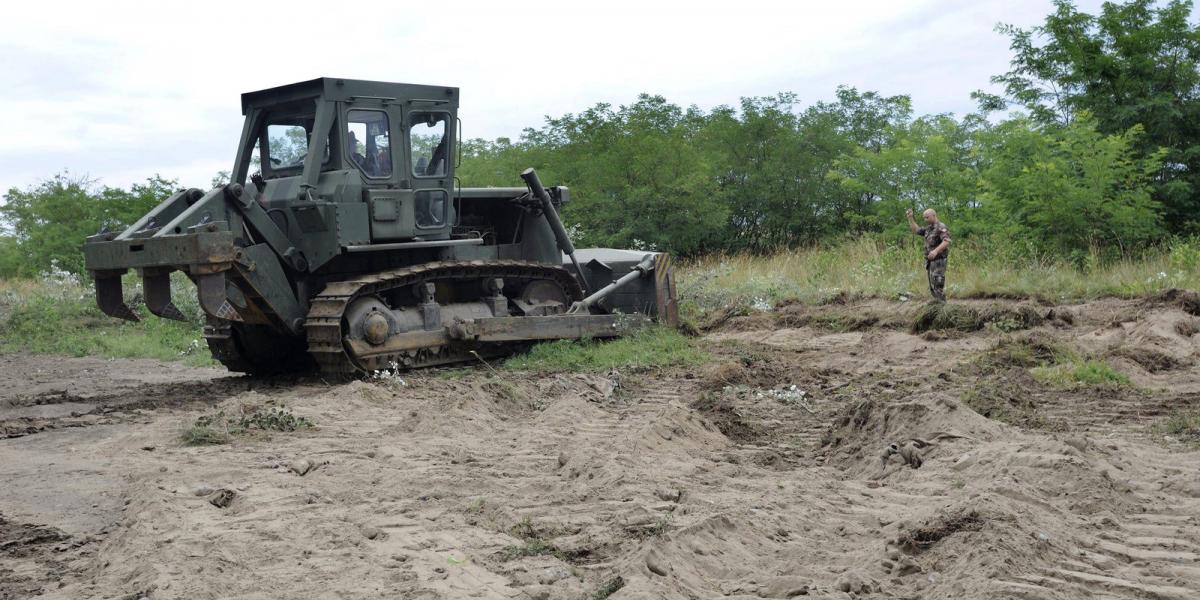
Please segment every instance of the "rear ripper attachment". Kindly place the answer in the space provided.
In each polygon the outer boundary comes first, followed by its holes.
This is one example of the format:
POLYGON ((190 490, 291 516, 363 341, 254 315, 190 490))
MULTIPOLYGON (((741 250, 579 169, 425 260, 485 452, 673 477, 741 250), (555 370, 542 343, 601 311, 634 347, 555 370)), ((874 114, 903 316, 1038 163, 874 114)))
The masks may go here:
POLYGON ((232 175, 233 182, 206 192, 194 189, 176 192, 120 234, 104 232, 88 238, 83 248, 86 266, 95 279, 98 306, 107 315, 136 322, 140 316, 123 299, 122 278, 132 268, 141 275, 145 308, 156 316, 184 321, 186 315, 172 302, 170 274, 179 270, 194 283, 207 322, 203 332, 213 356, 231 370, 256 373, 317 368, 333 375, 446 364, 509 353, 541 340, 615 337, 657 320, 676 322, 675 284, 668 254, 608 249, 575 249, 557 212, 570 198, 566 187, 545 188, 531 168, 520 174, 524 188, 461 188, 454 183, 457 88, 324 78, 242 95, 246 119, 232 175), (255 151, 261 173, 249 174, 255 151))

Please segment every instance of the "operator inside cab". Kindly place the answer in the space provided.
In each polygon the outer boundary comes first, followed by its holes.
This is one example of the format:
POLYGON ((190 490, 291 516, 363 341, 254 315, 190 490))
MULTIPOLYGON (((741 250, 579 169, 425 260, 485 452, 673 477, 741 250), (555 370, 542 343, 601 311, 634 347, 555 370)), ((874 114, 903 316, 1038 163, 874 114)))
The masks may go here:
MULTIPOLYGON (((349 130, 347 138, 348 151, 354 164, 367 173, 367 161, 365 156, 359 152, 359 144, 355 131, 349 130)), ((372 175, 373 173, 368 172, 368 175, 372 175)))
POLYGON ((348 112, 347 121, 346 154, 350 161, 368 178, 375 179, 391 177, 392 172, 392 155, 390 151, 389 126, 387 113, 379 110, 369 109, 356 109, 348 112))

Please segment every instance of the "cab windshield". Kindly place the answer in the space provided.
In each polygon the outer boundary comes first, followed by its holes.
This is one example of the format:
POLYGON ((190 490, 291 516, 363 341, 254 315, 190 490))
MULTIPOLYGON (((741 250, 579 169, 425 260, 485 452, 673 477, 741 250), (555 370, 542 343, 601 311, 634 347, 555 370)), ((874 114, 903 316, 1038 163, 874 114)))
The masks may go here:
MULTIPOLYGON (((264 166, 277 176, 288 175, 301 169, 307 156, 315 119, 311 116, 299 116, 297 117, 278 117, 269 119, 266 128, 266 141, 267 151, 265 155, 269 164, 264 166)), ((328 165, 330 160, 329 138, 327 138, 322 157, 322 165, 328 165)))

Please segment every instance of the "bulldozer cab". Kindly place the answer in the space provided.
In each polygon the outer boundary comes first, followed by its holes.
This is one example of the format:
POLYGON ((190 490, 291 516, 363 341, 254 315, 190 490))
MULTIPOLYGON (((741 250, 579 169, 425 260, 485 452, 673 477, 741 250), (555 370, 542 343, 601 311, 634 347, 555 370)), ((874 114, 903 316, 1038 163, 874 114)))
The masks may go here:
POLYGON ((245 122, 232 178, 251 189, 250 174, 260 172, 265 184, 257 193, 261 204, 284 220, 297 203, 365 203, 369 217, 369 241, 435 240, 448 238, 454 221, 454 180, 458 94, 457 88, 326 78, 243 94, 242 105, 245 122))

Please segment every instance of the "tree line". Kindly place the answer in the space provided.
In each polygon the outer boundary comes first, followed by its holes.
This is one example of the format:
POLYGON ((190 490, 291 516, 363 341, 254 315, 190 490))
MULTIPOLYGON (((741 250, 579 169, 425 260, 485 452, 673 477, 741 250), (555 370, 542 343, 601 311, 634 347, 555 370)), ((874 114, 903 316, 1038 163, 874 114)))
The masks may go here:
POLYGON ((461 176, 466 185, 505 185, 523 164, 546 171, 545 179, 571 186, 575 200, 564 212, 590 243, 623 247, 642 244, 685 254, 745 250, 759 252, 870 233, 891 237, 904 235, 903 209, 933 207, 962 235, 1011 240, 1030 250, 1081 258, 1096 248, 1111 256, 1127 256, 1153 245, 1168 235, 1195 235, 1200 227, 1200 31, 1191 21, 1191 1, 1106 3, 1098 16, 1081 12, 1068 0, 1058 0, 1042 25, 1027 29, 1001 25, 1013 52, 1010 71, 993 78, 1002 94, 975 93, 980 109, 971 115, 914 115, 909 97, 839 87, 834 100, 802 107, 794 94, 745 98, 737 105, 705 110, 673 104, 661 96, 643 95, 627 106, 599 104, 580 113, 548 119, 542 127, 526 129, 520 139, 469 140, 461 176))
MULTIPOLYGON (((968 115, 914 115, 910 97, 840 87, 833 100, 804 105, 794 93, 744 98, 736 105, 704 109, 676 104, 659 95, 644 94, 625 106, 598 104, 579 113, 547 118, 543 125, 526 129, 518 139, 465 139, 459 176, 464 186, 513 186, 524 167, 538 167, 544 181, 573 189, 564 216, 585 245, 664 249, 683 255, 741 251, 760 252, 836 241, 865 233, 892 239, 905 235, 904 208, 935 208, 958 236, 994 238, 1010 251, 1048 253, 1080 260, 1087 256, 1131 256, 1158 245, 1166 237, 1200 234, 1200 29, 1193 22, 1191 0, 1109 2, 1096 15, 1080 11, 1071 0, 1058 0, 1042 24, 1028 29, 999 25, 1013 52, 1010 70, 993 78, 1001 93, 974 93, 980 109, 968 115)), ((102 225, 115 229, 134 220, 177 186, 157 177, 127 190, 101 188, 61 175, 27 190, 10 189, 0 210, 9 235, 0 239, 0 276, 44 270, 53 262, 71 271, 81 268, 77 244, 102 225)))

